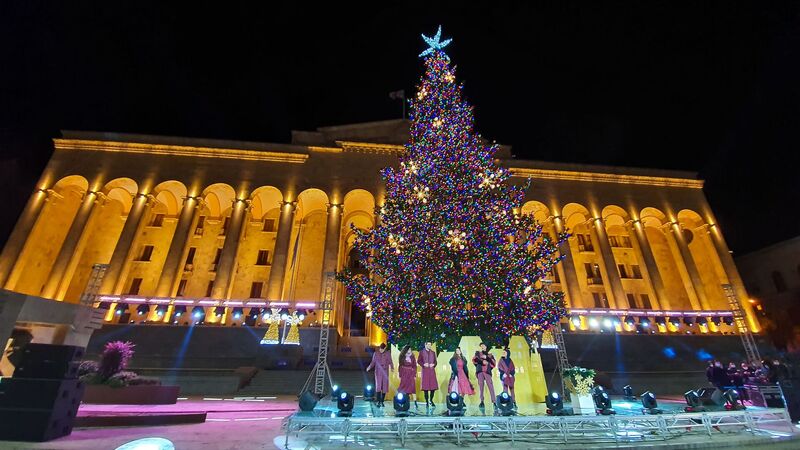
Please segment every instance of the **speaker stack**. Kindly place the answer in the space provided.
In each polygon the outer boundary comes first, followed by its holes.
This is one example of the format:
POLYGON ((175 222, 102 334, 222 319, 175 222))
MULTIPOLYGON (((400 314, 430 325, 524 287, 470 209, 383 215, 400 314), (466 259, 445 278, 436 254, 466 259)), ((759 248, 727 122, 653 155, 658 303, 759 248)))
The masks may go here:
POLYGON ((1 378, 0 383, 0 440, 39 442, 47 441, 71 434, 74 420, 84 392, 84 386, 77 376, 77 369, 85 351, 82 347, 45 344, 28 344, 23 351, 18 365, 15 369, 13 378, 1 378))

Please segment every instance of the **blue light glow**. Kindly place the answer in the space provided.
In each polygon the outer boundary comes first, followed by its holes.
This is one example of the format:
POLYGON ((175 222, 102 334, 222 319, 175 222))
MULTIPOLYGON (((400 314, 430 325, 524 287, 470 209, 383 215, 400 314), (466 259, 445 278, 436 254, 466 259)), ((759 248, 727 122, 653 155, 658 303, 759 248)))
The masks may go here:
POLYGON ((342 393, 340 396, 341 399, 344 400, 347 398, 347 393, 342 393))
POLYGON ((402 393, 398 393, 397 395, 397 399, 401 401, 402 401, 404 397, 402 393))
POLYGON ((559 394, 554 392, 554 393, 551 394, 553 398, 557 399, 559 398, 559 394))
POLYGON ((667 347, 662 350, 662 352, 666 357, 670 359, 674 359, 676 357, 676 353, 674 349, 671 347, 667 347))

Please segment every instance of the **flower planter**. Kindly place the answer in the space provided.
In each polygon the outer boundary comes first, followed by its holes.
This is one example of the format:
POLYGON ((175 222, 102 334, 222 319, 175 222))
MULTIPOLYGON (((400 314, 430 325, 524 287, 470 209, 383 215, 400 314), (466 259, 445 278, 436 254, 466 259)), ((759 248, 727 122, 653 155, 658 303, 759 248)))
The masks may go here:
POLYGON ((83 398, 83 403, 104 404, 176 404, 180 389, 180 386, 144 385, 139 385, 119 387, 118 388, 105 385, 87 385, 85 391, 83 398))
POLYGON ((592 396, 587 394, 585 395, 579 395, 576 393, 571 393, 573 411, 575 415, 595 415, 596 413, 595 405, 592 396))

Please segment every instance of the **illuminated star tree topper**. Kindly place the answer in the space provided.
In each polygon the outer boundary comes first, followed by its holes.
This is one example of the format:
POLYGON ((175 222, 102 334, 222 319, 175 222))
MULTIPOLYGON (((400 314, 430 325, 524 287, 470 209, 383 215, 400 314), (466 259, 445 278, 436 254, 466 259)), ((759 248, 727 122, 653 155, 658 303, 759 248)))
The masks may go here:
POLYGON ((519 214, 528 187, 509 184, 510 172, 495 161, 496 146, 488 144, 475 132, 472 107, 462 98, 462 86, 456 82, 454 69, 443 49, 451 40, 442 41, 440 28, 433 37, 422 36, 429 47, 422 53, 426 70, 410 103, 411 137, 399 159, 399 166, 384 169, 381 174, 386 186, 385 203, 376 209, 377 225, 371 230, 354 229, 356 235, 353 245, 366 272, 345 270, 337 276, 346 285, 348 297, 388 334, 394 344, 420 346, 427 341, 435 342, 442 349, 452 349, 462 336, 477 335, 490 344, 503 344, 513 335, 530 336, 559 322, 566 312, 563 306, 563 294, 550 291, 544 280, 548 278, 561 258, 555 245, 567 236, 549 236, 531 215, 519 214))

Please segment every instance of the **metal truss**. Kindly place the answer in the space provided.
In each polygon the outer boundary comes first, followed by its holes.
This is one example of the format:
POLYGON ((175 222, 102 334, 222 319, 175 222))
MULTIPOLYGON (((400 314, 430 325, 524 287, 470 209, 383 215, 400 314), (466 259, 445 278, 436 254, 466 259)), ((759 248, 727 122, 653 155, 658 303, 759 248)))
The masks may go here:
POLYGON ((714 431, 745 431, 755 434, 775 432, 775 425, 785 425, 790 434, 794 429, 787 412, 783 409, 753 410, 652 415, 618 416, 573 416, 447 417, 321 417, 290 416, 285 423, 286 439, 285 445, 287 449, 290 435, 319 436, 341 435, 344 439, 371 436, 384 436, 398 438, 403 446, 409 438, 431 435, 454 438, 460 444, 465 434, 488 435, 513 442, 517 439, 553 444, 576 443, 628 443, 663 441, 686 435, 712 435, 714 431))
POLYGON ((328 385, 332 385, 330 370, 327 360, 329 341, 330 321, 335 291, 335 275, 332 271, 325 274, 325 281, 323 295, 320 305, 320 310, 322 314, 322 318, 320 326, 320 331, 317 362, 298 396, 305 392, 313 385, 313 393, 319 396, 324 395, 326 381, 328 381, 328 385))
POLYGON ((747 360, 753 362, 762 360, 755 341, 746 321, 746 316, 741 303, 733 288, 730 284, 723 284, 722 286, 729 303, 730 308, 733 313, 733 317, 744 347, 747 360))

